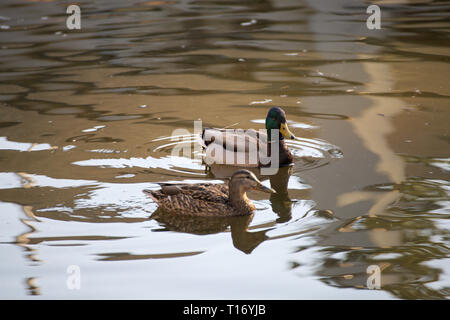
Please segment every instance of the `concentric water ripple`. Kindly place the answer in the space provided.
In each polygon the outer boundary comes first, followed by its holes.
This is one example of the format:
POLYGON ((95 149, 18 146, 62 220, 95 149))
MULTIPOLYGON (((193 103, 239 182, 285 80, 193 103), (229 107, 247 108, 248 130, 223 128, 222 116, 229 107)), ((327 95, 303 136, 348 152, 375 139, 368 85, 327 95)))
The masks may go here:
MULTIPOLYGON (((190 135, 183 135, 162 137, 152 140, 151 145, 148 150, 152 152, 164 152, 167 156, 163 157, 164 166, 159 166, 161 168, 179 173, 191 174, 203 176, 206 168, 202 161, 204 154, 200 142, 200 137, 195 134, 190 135), (179 157, 181 151, 184 157, 179 157)), ((304 138, 296 137, 296 140, 287 140, 287 144, 295 158, 295 171, 311 170, 326 165, 332 161, 339 159, 343 157, 343 153, 340 148, 322 139, 304 138)), ((156 161, 152 158, 146 158, 147 162, 156 161)))

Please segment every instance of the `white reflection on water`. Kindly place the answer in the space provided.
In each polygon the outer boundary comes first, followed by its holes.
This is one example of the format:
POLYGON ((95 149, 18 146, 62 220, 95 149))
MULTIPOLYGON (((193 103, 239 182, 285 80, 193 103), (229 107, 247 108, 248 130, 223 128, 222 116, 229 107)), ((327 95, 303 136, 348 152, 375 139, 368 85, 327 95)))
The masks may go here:
POLYGON ((27 217, 21 206, 0 202, 0 212, 3 212, 0 216, 0 225, 9 227, 2 228, 2 232, 0 234, 0 243, 13 242, 15 241, 17 236, 24 233, 29 231, 29 227, 19 221, 27 217))
POLYGON ((42 212, 47 211, 73 212, 79 210, 90 208, 100 209, 104 211, 113 211, 125 215, 131 215, 134 217, 148 217, 153 210, 156 209, 156 205, 141 190, 158 186, 156 184, 146 183, 105 183, 92 180, 62 179, 57 179, 41 175, 23 173, 3 172, 0 175, 0 189, 31 188, 43 188, 47 187, 60 189, 71 188, 90 187, 86 197, 86 193, 81 193, 74 200, 74 207, 72 208, 57 204, 53 207, 44 208, 37 210, 42 212))
POLYGON ((437 167, 445 171, 450 171, 450 158, 433 158, 430 162, 429 164, 433 166, 437 167))
POLYGON ((189 173, 197 175, 204 170, 204 167, 199 160, 193 160, 188 158, 172 156, 168 157, 156 158, 149 156, 145 158, 137 158, 137 157, 113 159, 92 159, 73 162, 72 164, 80 166, 91 166, 109 168, 131 168, 135 167, 146 168, 153 168, 164 169, 181 173, 189 173), (194 173, 177 169, 176 168, 195 170, 200 171, 194 173))
POLYGON ((31 143, 20 142, 10 141, 6 138, 8 137, 0 137, 0 150, 9 150, 22 151, 20 152, 27 151, 39 151, 46 150, 55 149, 58 148, 50 145, 51 144, 43 143, 45 144, 31 143))
POLYGON ((94 126, 94 127, 82 130, 82 132, 93 132, 98 131, 98 130, 103 128, 107 126, 103 125, 100 125, 98 126, 94 126))
POLYGON ((90 191, 89 192, 87 197, 78 198, 74 202, 75 205, 74 210, 90 208, 96 209, 101 208, 102 211, 120 212, 120 214, 135 217, 149 217, 152 211, 156 210, 156 204, 141 191, 144 189, 157 186, 155 184, 145 183, 101 183, 98 187, 90 191))
POLYGON ((43 175, 39 175, 23 173, 5 172, 0 172, 0 189, 4 189, 21 188, 26 186, 31 187, 37 186, 40 187, 47 187, 60 188, 79 187, 83 186, 94 185, 98 183, 97 181, 93 180, 86 180, 64 179, 57 179, 49 177, 43 175))

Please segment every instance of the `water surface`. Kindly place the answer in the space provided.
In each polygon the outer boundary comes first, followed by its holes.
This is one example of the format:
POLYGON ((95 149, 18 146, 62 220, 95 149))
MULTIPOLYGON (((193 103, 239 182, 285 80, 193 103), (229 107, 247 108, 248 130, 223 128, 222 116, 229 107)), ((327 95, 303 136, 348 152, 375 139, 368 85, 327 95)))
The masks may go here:
POLYGON ((382 8, 382 30, 368 30, 366 9, 370 2, 348 0, 224 1, 175 0, 165 1, 80 1, 82 30, 66 29, 66 2, 58 1, 3 1, 0 6, 0 298, 243 299, 375 299, 448 298, 450 294, 449 223, 450 211, 449 52, 450 1, 373 1, 382 8), (282 169, 276 177, 262 177, 263 183, 281 191, 274 197, 252 192, 257 209, 254 216, 210 221, 194 219, 155 219, 157 207, 141 190, 157 187, 156 182, 222 182, 229 172, 219 167, 207 173, 194 149, 191 157, 173 155, 173 150, 180 143, 194 145, 194 120, 201 120, 204 126, 221 127, 262 128, 268 108, 281 105, 288 115, 290 129, 300 138, 289 143, 295 155, 295 167, 282 169), (381 269, 381 288, 373 291, 367 287, 368 267, 375 264, 381 269), (67 287, 69 265, 80 267, 81 287, 75 291, 67 287))

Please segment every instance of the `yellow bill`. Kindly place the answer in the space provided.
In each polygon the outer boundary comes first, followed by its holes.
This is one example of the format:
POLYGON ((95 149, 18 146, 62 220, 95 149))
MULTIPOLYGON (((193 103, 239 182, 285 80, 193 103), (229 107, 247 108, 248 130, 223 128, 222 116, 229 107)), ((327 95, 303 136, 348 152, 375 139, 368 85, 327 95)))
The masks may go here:
POLYGON ((280 128, 280 133, 287 139, 295 139, 295 137, 290 131, 288 127, 287 122, 285 123, 281 123, 280 128))

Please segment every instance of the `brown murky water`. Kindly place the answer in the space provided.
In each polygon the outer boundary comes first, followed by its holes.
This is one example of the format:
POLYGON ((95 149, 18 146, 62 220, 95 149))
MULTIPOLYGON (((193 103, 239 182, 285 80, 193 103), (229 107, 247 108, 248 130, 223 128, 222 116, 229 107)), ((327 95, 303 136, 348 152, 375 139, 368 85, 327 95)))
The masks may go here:
MULTIPOLYGON (((66 1, 8 1, 0 3, 0 298, 86 298, 217 299, 243 298, 297 299, 302 298, 361 299, 400 298, 448 298, 450 294, 450 202, 449 61, 450 1, 376 1, 382 10, 381 31, 366 28, 368 2, 347 0, 225 1, 174 0, 168 1, 80 1, 82 30, 66 29, 66 1), (193 121, 201 118, 204 126, 223 127, 261 128, 268 107, 279 105, 286 110, 292 131, 301 139, 289 143, 295 154, 295 167, 261 179, 279 190, 277 197, 254 193, 257 212, 251 217, 217 220, 149 219, 157 206, 141 192, 143 188, 157 188, 156 181, 220 181, 228 174, 218 168, 206 174, 200 159, 173 155, 178 142, 171 138, 186 129, 193 134, 193 121), (367 268, 372 265, 380 267, 380 290, 369 290, 367 268), (70 286, 72 265, 80 272, 79 290, 70 286)), ((186 142, 191 144, 192 136, 185 135, 186 142)))

